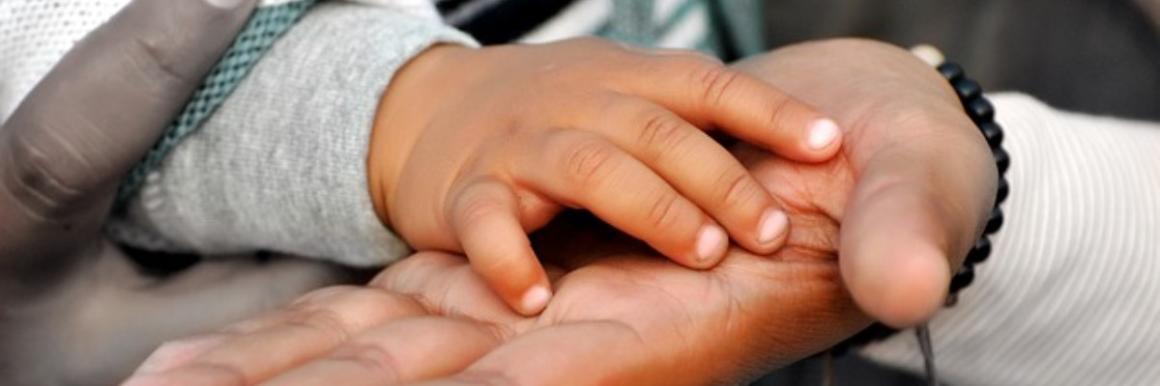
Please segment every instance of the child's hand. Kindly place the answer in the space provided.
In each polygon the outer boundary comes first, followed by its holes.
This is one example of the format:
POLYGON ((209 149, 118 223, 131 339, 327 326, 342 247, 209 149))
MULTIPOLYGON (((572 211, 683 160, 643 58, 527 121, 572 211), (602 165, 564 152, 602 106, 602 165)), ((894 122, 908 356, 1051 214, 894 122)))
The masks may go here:
POLYGON ((670 51, 644 52, 596 39, 580 39, 545 45, 506 46, 478 49, 444 46, 429 49, 399 72, 380 105, 368 159, 370 187, 377 214, 414 248, 465 252, 472 265, 509 304, 524 314, 538 313, 550 298, 548 279, 531 248, 526 233, 544 225, 563 207, 584 208, 686 267, 713 267, 728 248, 728 234, 744 248, 766 255, 784 243, 788 223, 784 213, 738 161, 701 129, 716 128, 797 161, 823 161, 839 150, 841 132, 831 120, 766 83, 731 69, 703 55, 670 51))

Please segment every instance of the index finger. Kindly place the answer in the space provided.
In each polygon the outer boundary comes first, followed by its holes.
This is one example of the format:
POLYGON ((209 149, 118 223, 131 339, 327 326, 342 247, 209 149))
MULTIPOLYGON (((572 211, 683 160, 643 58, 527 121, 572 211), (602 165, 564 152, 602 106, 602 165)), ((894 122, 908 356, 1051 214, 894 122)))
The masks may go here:
POLYGON ((667 53, 650 56, 641 62, 641 71, 633 74, 635 81, 622 82, 631 92, 659 103, 700 127, 716 127, 737 138, 773 151, 780 156, 797 161, 812 162, 824 161, 835 155, 841 147, 842 132, 836 123, 812 106, 780 90, 771 84, 740 71, 729 68, 712 58, 694 53, 667 53))
POLYGON ((255 0, 135 0, 76 45, 30 93, 0 130, 0 217, 5 219, 0 238, 0 249, 7 258, 18 257, 24 262, 4 261, 5 265, 27 262, 50 263, 51 258, 67 255, 79 243, 66 241, 69 237, 95 234, 107 212, 113 193, 124 173, 154 143, 230 43, 252 10, 255 0))

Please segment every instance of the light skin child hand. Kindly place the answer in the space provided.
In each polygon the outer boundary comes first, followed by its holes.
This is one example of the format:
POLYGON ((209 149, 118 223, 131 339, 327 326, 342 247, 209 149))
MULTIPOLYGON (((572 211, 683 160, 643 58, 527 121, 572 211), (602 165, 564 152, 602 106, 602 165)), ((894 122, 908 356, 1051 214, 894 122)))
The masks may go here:
POLYGON ((766 191, 727 150, 708 135, 715 129, 795 161, 820 162, 834 156, 841 146, 841 131, 830 119, 765 82, 726 67, 717 60, 692 52, 639 50, 597 39, 580 39, 542 45, 499 46, 476 49, 453 46, 433 46, 399 71, 380 103, 368 157, 369 187, 377 215, 415 249, 463 252, 488 284, 515 310, 528 315, 540 312, 551 297, 549 282, 528 241, 527 233, 542 227, 563 208, 583 208, 680 264, 701 269, 714 266, 724 255, 730 240, 760 255, 771 253, 783 245, 789 224, 784 212, 766 191))

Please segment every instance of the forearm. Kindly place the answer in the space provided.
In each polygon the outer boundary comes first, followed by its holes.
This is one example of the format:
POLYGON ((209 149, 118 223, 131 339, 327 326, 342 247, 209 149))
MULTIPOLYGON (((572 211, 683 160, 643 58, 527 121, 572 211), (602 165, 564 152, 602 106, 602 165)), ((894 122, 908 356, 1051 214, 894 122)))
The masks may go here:
POLYGON ((298 255, 329 257, 348 264, 371 265, 386 263, 404 254, 408 248, 375 217, 367 186, 366 160, 370 131, 380 97, 398 67, 433 43, 445 42, 472 45, 469 38, 432 20, 414 17, 394 10, 339 3, 320 4, 272 47, 226 102, 197 133, 188 137, 166 160, 139 196, 129 207, 127 220, 115 225, 118 234, 131 243, 211 253, 263 250, 275 250, 298 255))
MULTIPOLYGON (((1008 173, 1012 194, 1004 208, 1007 222, 995 238, 993 256, 979 267, 976 282, 961 293, 957 305, 939 314, 931 323, 940 375, 948 382, 958 384, 1144 384, 1160 377, 1160 369, 1149 364, 1160 362, 1160 329, 1154 322, 1160 315, 1160 305, 1155 300, 1160 294, 1160 264, 1155 263, 1160 254, 1160 199, 1160 124, 1100 118, 1056 111, 1026 96, 1001 94, 994 97, 998 120, 1008 132, 1005 145, 1014 160, 1008 173)), ((864 354, 877 361, 919 371, 921 362, 912 334, 901 334, 866 350, 864 354)))

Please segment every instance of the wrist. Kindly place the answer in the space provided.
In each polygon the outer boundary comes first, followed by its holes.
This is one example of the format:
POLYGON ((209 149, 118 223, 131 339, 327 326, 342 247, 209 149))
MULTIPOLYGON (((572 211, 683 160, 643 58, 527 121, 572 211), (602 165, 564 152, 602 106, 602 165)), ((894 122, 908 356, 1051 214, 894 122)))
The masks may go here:
POLYGON ((451 97, 466 74, 462 71, 455 71, 447 67, 463 60, 466 53, 474 50, 456 45, 438 45, 425 50, 399 69, 380 99, 372 127, 366 163, 368 187, 376 215, 385 226, 390 226, 390 208, 399 177, 415 143, 423 130, 437 114, 439 106, 451 97))

